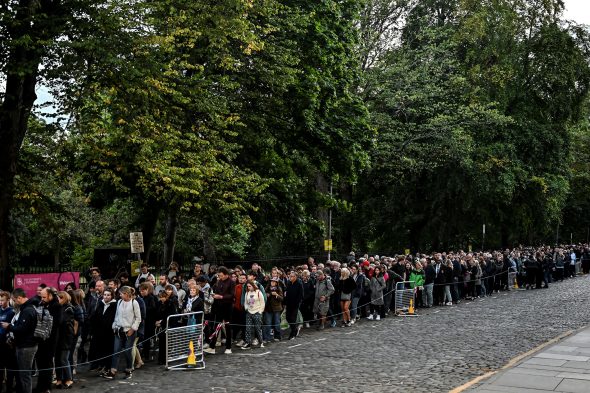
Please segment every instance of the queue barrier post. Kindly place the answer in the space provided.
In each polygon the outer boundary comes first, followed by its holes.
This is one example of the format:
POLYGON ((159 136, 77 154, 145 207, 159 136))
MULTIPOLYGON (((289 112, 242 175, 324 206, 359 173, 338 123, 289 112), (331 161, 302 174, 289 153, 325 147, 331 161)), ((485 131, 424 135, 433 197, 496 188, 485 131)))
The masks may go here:
POLYGON ((412 282, 408 281, 405 281, 396 283, 395 298, 395 315, 400 316, 418 316, 414 311, 415 306, 414 301, 415 289, 411 288, 406 288, 406 286, 410 286, 412 282))
POLYGON ((166 370, 186 370, 205 369, 205 364, 203 351, 204 321, 204 312, 192 312, 190 313, 170 315, 167 319, 166 342, 166 370))

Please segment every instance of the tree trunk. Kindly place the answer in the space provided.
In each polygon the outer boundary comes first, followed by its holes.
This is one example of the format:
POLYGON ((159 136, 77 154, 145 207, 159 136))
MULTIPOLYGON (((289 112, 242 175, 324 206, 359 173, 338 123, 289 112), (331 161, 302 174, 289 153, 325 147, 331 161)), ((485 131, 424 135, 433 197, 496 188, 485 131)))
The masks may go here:
POLYGON ((58 239, 56 245, 54 249, 53 255, 54 259, 54 268, 58 273, 60 270, 60 254, 61 244, 61 240, 58 239))
POLYGON ((211 240, 210 229, 207 225, 203 224, 202 226, 203 240, 203 254, 205 258, 206 263, 215 264, 217 261, 215 244, 211 240))
MULTIPOLYGON (((314 247, 315 249, 320 248, 321 251, 324 252, 324 239, 328 239, 329 235, 328 231, 329 223, 329 211, 326 207, 320 206, 317 211, 317 216, 318 220, 324 223, 325 227, 324 231, 317 240, 316 243, 319 247, 314 247)), ((317 192, 324 194, 329 194, 330 186, 326 179, 322 174, 318 172, 316 176, 315 183, 315 187, 317 192)))
POLYGON ((60 1, 50 1, 22 0, 14 8, 16 12, 13 18, 4 21, 5 37, 11 37, 7 44, 11 49, 4 69, 6 85, 4 97, 0 105, 0 271, 1 279, 0 288, 10 288, 9 253, 12 240, 9 234, 9 226, 10 212, 14 203, 14 179, 21 146, 27 131, 29 117, 34 103, 37 97, 35 93, 40 63, 47 50, 47 42, 59 35, 65 24, 58 21, 62 11, 60 1))
POLYGON ((144 261, 149 264, 153 239, 155 231, 159 218, 162 207, 161 203, 155 200, 149 199, 144 209, 143 216, 142 230, 143 234, 144 246, 144 261))
POLYGON ((170 206, 167 212, 166 225, 165 231, 164 252, 164 267, 168 266, 174 259, 174 253, 176 238, 177 233, 179 225, 179 221, 178 217, 180 208, 177 204, 173 204, 175 205, 170 206))

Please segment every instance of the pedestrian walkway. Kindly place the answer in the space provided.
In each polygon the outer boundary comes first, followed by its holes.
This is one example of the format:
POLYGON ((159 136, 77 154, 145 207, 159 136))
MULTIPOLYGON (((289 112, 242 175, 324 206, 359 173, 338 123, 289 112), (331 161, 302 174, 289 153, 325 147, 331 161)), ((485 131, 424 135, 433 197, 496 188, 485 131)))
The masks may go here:
POLYGON ((586 327, 575 334, 544 348, 517 362, 513 366, 501 371, 467 391, 477 393, 517 392, 521 393, 544 392, 562 392, 585 393, 590 392, 590 327, 586 327))

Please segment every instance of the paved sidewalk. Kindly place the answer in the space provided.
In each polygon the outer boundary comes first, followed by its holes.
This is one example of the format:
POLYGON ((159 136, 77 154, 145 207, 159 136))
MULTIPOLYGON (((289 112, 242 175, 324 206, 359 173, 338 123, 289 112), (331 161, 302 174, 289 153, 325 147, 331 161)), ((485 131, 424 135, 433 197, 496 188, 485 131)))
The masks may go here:
POLYGON ((513 366, 496 374, 489 379, 482 382, 477 386, 472 388, 467 392, 479 393, 516 392, 522 393, 541 392, 562 392, 585 393, 590 392, 590 326, 567 338, 547 347, 543 348, 518 362, 513 366))

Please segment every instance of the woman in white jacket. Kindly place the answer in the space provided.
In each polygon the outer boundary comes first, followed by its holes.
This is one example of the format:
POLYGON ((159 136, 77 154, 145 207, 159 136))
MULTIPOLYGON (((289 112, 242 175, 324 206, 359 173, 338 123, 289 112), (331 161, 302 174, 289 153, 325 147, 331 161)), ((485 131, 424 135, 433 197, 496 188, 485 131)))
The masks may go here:
POLYGON ((114 379, 118 368, 120 353, 118 352, 123 352, 126 360, 125 379, 130 379, 132 376, 133 365, 132 358, 132 351, 139 326, 141 322, 141 315, 139 303, 133 297, 134 293, 134 289, 125 285, 119 291, 121 298, 117 303, 115 317, 112 327, 115 337, 112 362, 110 371, 102 376, 107 379, 114 379))
POLYGON ((244 307, 246 311, 246 325, 245 340, 246 344, 241 348, 245 350, 252 348, 252 330, 254 329, 260 343, 260 348, 264 348, 262 333, 262 317, 265 307, 265 303, 264 296, 258 288, 257 284, 253 281, 248 281, 246 285, 246 293, 244 299, 244 307))

